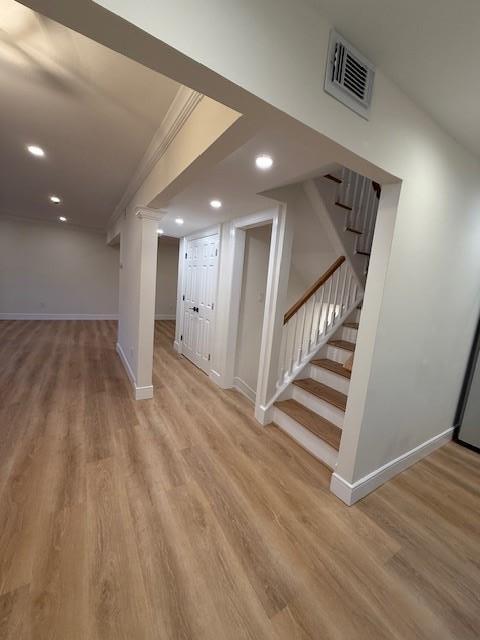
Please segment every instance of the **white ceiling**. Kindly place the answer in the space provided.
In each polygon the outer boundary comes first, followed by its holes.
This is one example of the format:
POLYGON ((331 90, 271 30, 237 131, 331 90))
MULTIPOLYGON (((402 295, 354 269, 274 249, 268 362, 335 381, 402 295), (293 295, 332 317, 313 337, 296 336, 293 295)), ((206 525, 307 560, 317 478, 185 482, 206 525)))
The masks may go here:
POLYGON ((66 215, 70 223, 97 228, 104 228, 179 87, 177 83, 55 22, 49 20, 12 0, 0 0, 0 126, 1 144, 0 213, 54 221, 60 215, 66 215), (45 148, 46 158, 37 159, 27 153, 25 148, 30 142, 45 148), (59 194, 63 199, 63 205, 55 207, 48 202, 49 194, 59 194))
POLYGON ((361 2, 349 0, 309 0, 337 29, 380 68, 447 131, 473 153, 480 157, 480 128, 479 124, 480 102, 480 0, 365 0, 361 2))
POLYGON ((321 145, 315 138, 309 146, 307 138, 302 142, 294 135, 285 130, 272 127, 261 132, 175 197, 164 208, 168 212, 159 225, 168 236, 180 237, 228 220, 265 209, 272 205, 274 201, 258 194, 271 189, 296 182, 309 176, 318 175, 333 161, 331 146, 321 145), (268 153, 274 158, 274 165, 270 171, 260 171, 255 167, 255 157, 262 153, 268 153), (218 210, 212 209, 209 204, 211 199, 220 199, 224 205, 218 210), (181 226, 175 223, 175 217, 183 218, 184 222, 181 226))

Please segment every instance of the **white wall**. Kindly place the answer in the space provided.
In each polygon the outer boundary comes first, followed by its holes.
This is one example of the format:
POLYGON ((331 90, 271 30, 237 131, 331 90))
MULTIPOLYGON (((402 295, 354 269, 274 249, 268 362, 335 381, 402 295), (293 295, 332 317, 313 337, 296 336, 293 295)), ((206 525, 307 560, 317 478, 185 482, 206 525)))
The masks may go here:
POLYGON ((106 245, 104 234, 63 224, 30 221, 0 216, 0 317, 40 317, 44 316, 69 317, 116 317, 118 313, 118 286, 119 254, 118 247, 106 245))
POLYGON ((246 230, 245 238, 245 247, 237 342, 235 377, 246 386, 251 398, 255 397, 257 385, 259 361, 264 313, 272 226, 271 224, 246 230))
POLYGON ((212 95, 249 113, 269 113, 275 118, 285 113, 285 126, 298 127, 288 116, 322 136, 317 139, 332 141, 332 162, 339 162, 385 185, 388 173, 403 181, 398 206, 381 208, 383 239, 391 251, 386 259, 372 260, 359 339, 366 347, 356 355, 351 389, 365 380, 365 393, 352 397, 346 419, 337 473, 351 484, 451 427, 480 304, 480 173, 479 161, 453 140, 377 69, 370 122, 362 119, 322 91, 330 25, 314 6, 302 1, 260 0, 239 3, 235 0, 209 0, 203 3, 187 0, 178 3, 119 0, 104 0, 98 2, 181 53, 174 63, 180 74, 194 76, 194 62, 188 72, 180 69, 181 54, 197 62, 198 77, 206 78, 212 95))
POLYGON ((292 215, 293 235, 292 253, 287 296, 287 309, 295 303, 303 294, 335 261, 339 256, 329 238, 327 232, 319 218, 313 210, 301 185, 289 188, 292 197, 287 200, 289 215, 292 215))
POLYGON ((159 238, 158 243, 155 307, 155 316, 159 319, 174 319, 176 312, 177 290, 178 265, 179 255, 179 240, 174 238, 159 238))

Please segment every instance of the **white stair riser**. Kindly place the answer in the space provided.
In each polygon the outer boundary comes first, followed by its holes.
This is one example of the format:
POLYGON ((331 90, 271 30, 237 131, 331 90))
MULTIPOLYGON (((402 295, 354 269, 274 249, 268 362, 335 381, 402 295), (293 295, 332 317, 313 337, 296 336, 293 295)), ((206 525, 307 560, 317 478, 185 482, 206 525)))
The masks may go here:
POLYGON ((296 385, 293 385, 293 398, 298 402, 327 420, 331 422, 340 428, 343 428, 344 416, 344 412, 333 405, 304 390, 296 385))
POLYGON ((356 343, 357 339, 357 333, 358 333, 356 329, 350 328, 343 326, 339 332, 337 333, 335 337, 349 342, 356 343))
POLYGON ((295 420, 286 414, 277 407, 274 407, 273 422, 314 456, 321 461, 334 470, 336 466, 338 456, 338 452, 323 440, 315 435, 295 420))
POLYGON ((360 322, 361 311, 363 311, 360 309, 356 309, 353 315, 350 319, 351 321, 356 322, 360 322))
POLYGON ((335 347, 329 344, 327 349, 327 353, 326 357, 339 363, 344 364, 352 354, 352 352, 348 350, 335 347))
POLYGON ((343 393, 343 394, 348 395, 350 380, 325 368, 314 365, 310 365, 310 370, 309 374, 311 378, 343 393))

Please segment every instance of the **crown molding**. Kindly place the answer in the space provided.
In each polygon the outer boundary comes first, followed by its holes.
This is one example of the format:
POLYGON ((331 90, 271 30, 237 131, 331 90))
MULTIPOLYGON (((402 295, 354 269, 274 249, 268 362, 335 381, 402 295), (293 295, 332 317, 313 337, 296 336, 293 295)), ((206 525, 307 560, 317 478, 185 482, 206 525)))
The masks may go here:
POLYGON ((109 227, 114 224, 126 208, 155 165, 165 153, 193 111, 204 96, 200 93, 181 85, 160 126, 154 135, 140 163, 130 181, 127 188, 122 196, 108 222, 109 227))
POLYGON ((147 207, 135 207, 135 216, 140 219, 144 219, 151 220, 158 222, 163 219, 167 212, 161 209, 154 209, 147 207))

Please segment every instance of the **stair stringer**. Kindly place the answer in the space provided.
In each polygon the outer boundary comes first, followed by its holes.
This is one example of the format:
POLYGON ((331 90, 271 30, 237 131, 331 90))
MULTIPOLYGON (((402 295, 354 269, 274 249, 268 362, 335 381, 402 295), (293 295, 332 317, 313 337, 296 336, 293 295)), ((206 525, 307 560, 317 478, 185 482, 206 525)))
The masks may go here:
POLYGON ((320 178, 314 178, 304 182, 303 187, 314 213, 320 220, 332 244, 339 255, 345 255, 362 289, 365 289, 367 257, 356 253, 356 235, 346 230, 346 224, 348 211, 339 207, 335 204, 336 194, 336 185, 320 178))

